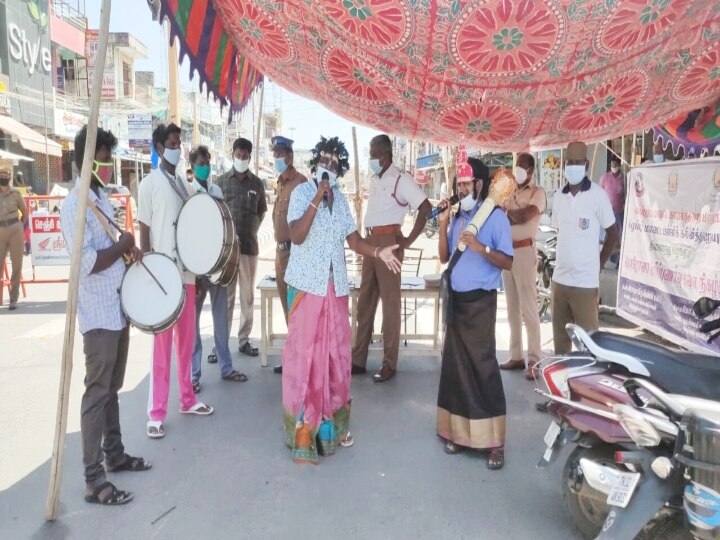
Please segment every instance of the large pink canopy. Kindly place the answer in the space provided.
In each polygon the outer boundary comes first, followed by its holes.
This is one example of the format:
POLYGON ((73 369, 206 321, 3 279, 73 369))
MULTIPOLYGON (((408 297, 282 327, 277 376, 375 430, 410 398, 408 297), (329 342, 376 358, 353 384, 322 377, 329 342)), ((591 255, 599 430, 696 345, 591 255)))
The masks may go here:
MULTIPOLYGON (((391 133, 422 140, 456 144, 460 142, 500 150, 557 147, 576 139, 587 141, 601 140, 649 127, 687 110, 698 108, 720 97, 720 2, 713 0, 306 0, 271 1, 211 0, 235 46, 259 71, 291 91, 317 101, 345 117, 391 133)), ((188 0, 166 0, 181 5, 188 0)))

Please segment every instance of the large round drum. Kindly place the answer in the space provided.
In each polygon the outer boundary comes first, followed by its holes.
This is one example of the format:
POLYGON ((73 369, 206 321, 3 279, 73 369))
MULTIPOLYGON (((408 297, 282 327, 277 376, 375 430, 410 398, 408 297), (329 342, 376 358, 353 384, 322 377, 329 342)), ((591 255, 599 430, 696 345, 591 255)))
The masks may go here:
POLYGON ((142 259, 143 265, 136 262, 127 269, 122 282, 120 292, 121 306, 128 320, 140 330, 149 333, 156 334, 168 329, 176 322, 180 315, 185 301, 185 291, 182 275, 174 260, 162 253, 147 253, 142 259), (158 282, 163 286, 165 292, 159 287, 158 282), (157 283, 151 273, 156 277, 157 283))
POLYGON ((228 260, 225 266, 221 271, 211 275, 209 279, 211 283, 225 287, 231 283, 235 277, 238 271, 240 258, 240 245, 237 236, 235 236, 235 240, 228 260))
POLYGON ((230 211, 225 203, 205 193, 197 193, 185 201, 179 214, 176 226, 176 246, 181 261, 187 270, 196 275, 208 275, 216 273, 224 268, 231 254, 235 235, 234 227, 230 211))

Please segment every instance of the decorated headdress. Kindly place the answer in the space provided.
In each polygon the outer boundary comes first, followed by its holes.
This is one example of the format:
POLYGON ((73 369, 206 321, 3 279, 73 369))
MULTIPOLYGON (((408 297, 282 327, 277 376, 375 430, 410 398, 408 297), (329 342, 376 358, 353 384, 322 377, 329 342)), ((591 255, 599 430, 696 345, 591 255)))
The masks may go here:
POLYGON ((349 158, 349 154, 344 144, 337 136, 329 139, 321 136, 321 140, 312 150, 312 159, 308 162, 313 174, 316 170, 320 157, 326 154, 338 155, 338 177, 342 177, 350 169, 349 158))

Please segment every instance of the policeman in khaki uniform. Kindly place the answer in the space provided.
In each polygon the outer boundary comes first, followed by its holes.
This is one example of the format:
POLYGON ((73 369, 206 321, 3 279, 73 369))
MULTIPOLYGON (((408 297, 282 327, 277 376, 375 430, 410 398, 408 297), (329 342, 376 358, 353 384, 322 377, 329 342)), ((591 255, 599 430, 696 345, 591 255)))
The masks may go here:
MULTIPOLYGON (((272 137, 273 152, 275 161, 275 168, 279 175, 277 183, 277 197, 272 212, 275 240, 277 244, 275 262, 276 283, 286 321, 288 320, 287 287, 284 279, 289 260, 291 247, 290 232, 287 217, 287 213, 291 194, 295 187, 307 181, 306 177, 301 174, 293 165, 294 154, 292 146, 293 140, 280 136, 272 137)), ((274 368, 275 373, 282 374, 282 364, 274 368)))
POLYGON ((15 310, 17 306, 22 269, 24 242, 23 222, 28 214, 22 194, 17 190, 10 186, 10 182, 12 175, 12 163, 5 160, 0 160, 0 273, 2 270, 2 266, 9 250, 12 265, 11 284, 9 303, 9 310, 15 310))
POLYGON ((504 370, 525 369, 526 378, 533 380, 533 368, 540 361, 541 349, 540 323, 537 302, 537 268, 535 243, 541 216, 546 208, 546 193, 541 187, 536 185, 533 178, 536 160, 529 154, 523 153, 518 156, 514 173, 519 187, 505 204, 511 226, 514 254, 512 269, 502 271, 505 290, 510 331, 510 360, 499 366, 504 370), (527 366, 523 357, 522 324, 524 320, 526 329, 528 342, 527 366))

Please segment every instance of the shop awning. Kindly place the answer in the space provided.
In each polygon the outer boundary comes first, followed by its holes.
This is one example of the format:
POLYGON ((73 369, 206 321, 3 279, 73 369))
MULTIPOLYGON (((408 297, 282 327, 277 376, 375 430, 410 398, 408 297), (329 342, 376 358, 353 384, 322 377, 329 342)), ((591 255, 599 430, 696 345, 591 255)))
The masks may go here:
POLYGON ((0 149, 0 159, 6 159, 16 161, 35 161, 34 159, 29 157, 17 154, 0 149))
POLYGON ((47 153, 52 156, 62 157, 62 146, 56 142, 48 139, 43 135, 8 116, 0 116, 0 130, 1 130, 15 137, 19 140, 21 146, 27 150, 38 153, 43 154, 47 153))

